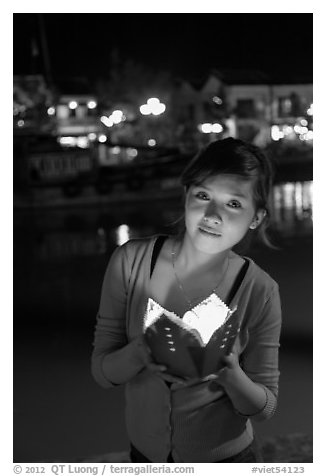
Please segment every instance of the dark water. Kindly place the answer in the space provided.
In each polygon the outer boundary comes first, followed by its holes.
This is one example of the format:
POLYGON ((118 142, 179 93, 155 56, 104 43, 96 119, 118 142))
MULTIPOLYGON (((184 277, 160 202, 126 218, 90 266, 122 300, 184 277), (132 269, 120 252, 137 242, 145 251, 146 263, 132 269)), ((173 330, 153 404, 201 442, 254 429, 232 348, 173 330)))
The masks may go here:
MULTIPOLYGON (((97 387, 90 376, 89 365, 93 330, 103 276, 110 254, 116 246, 129 238, 162 232, 167 234, 174 228, 170 225, 182 214, 182 203, 176 199, 132 204, 107 204, 103 206, 74 209, 54 209, 14 212, 14 329, 15 333, 14 382, 14 461, 67 460, 125 448, 127 443, 123 419, 123 397, 121 389, 106 391, 97 387)), ((287 185, 275 191, 273 231, 280 250, 267 250, 257 246, 247 253, 279 282, 284 314, 281 361, 285 372, 284 383, 287 389, 282 398, 283 417, 274 417, 268 428, 271 433, 298 431, 311 431, 311 359, 309 349, 312 336, 312 243, 311 184, 287 185), (299 378, 306 378, 306 392, 290 412, 285 409, 288 404, 291 408, 291 394, 299 385, 299 378)))
MULTIPOLYGON (((40 332, 46 327, 47 333, 52 329, 68 329, 77 323, 80 330, 91 327, 98 303, 101 283, 107 262, 114 248, 130 238, 146 236, 156 233, 168 233, 176 230, 174 223, 182 214, 182 200, 171 199, 124 204, 115 203, 94 207, 16 211, 14 215, 14 262, 15 324, 18 333, 23 326, 25 332, 32 328, 40 332), (33 317, 26 320, 26 314, 33 317)), ((250 255, 277 280, 284 289, 285 307, 288 300, 287 295, 292 292, 294 283, 298 286, 297 291, 304 287, 304 293, 299 296, 305 299, 300 308, 309 311, 311 304, 311 277, 312 201, 311 182, 277 185, 274 193, 272 231, 275 243, 281 248, 276 252, 257 245, 245 253, 250 255), (296 188, 302 193, 300 200, 296 188)), ((304 316, 297 325, 297 331, 304 327, 308 331, 310 324, 304 316)))

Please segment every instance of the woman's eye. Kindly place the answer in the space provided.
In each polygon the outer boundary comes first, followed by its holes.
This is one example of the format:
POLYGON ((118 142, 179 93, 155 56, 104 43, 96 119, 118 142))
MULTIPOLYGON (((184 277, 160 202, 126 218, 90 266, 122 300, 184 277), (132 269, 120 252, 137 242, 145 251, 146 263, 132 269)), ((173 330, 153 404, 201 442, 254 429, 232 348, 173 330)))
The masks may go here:
POLYGON ((195 194, 196 198, 200 199, 201 200, 209 200, 209 195, 208 197, 207 193, 200 191, 195 194))
POLYGON ((240 208, 242 207, 241 203, 237 200, 232 200, 228 202, 228 206, 232 208, 240 208))

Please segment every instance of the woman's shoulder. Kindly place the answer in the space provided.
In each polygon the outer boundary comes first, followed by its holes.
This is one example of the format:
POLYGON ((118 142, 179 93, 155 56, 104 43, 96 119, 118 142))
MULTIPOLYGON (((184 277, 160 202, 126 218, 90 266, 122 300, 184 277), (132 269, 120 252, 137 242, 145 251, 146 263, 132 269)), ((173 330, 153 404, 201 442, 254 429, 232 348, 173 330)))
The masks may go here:
POLYGON ((247 256, 243 256, 235 255, 244 261, 248 263, 248 269, 246 275, 247 280, 256 288, 260 290, 263 288, 273 290, 278 288, 278 284, 274 278, 265 270, 259 265, 255 262, 253 258, 247 256))
POLYGON ((139 257, 147 254, 151 254, 155 243, 159 237, 164 236, 168 237, 168 235, 158 234, 142 237, 132 238, 127 241, 123 244, 117 247, 115 251, 115 254, 121 257, 125 257, 129 260, 133 260, 135 257, 139 257))
POLYGON ((127 241, 118 248, 129 250, 130 249, 139 249, 143 248, 145 249, 151 246, 153 246, 157 239, 164 236, 168 237, 168 235, 160 234, 153 234, 155 235, 151 235, 142 237, 132 238, 127 241))

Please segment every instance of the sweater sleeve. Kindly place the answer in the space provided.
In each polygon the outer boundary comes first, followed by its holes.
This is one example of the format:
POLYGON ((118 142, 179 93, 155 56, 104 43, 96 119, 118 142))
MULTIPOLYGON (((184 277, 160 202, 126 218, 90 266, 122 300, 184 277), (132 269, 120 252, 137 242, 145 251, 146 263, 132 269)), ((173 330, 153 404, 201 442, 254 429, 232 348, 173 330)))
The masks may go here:
POLYGON ((266 401, 264 407, 254 415, 249 416, 254 420, 261 421, 269 418, 274 414, 277 405, 279 372, 278 359, 279 342, 281 327, 281 306, 278 285, 274 283, 272 290, 264 305, 261 315, 257 317, 253 326, 249 330, 249 342, 241 357, 241 364, 244 371, 250 379, 264 389, 266 396, 266 401))
POLYGON ((130 275, 130 266, 126 253, 125 244, 115 250, 109 262, 104 278, 101 295, 99 310, 97 316, 93 345, 91 364, 92 375, 98 384, 106 388, 125 382, 137 374, 143 365, 138 356, 139 355, 137 342, 132 342, 128 343, 126 331, 126 314, 128 287, 130 275))

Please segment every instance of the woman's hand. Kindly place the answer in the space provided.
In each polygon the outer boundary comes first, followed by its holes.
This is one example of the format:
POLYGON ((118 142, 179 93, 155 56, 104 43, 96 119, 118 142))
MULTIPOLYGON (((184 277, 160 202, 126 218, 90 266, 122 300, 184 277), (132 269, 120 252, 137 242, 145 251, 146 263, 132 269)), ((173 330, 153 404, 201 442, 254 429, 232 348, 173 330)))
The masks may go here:
POLYGON ((238 353, 232 352, 223 358, 225 365, 216 375, 216 379, 223 387, 227 387, 230 384, 232 384, 242 371, 239 362, 238 353))
POLYGON ((206 381, 210 381, 209 386, 211 391, 215 392, 223 387, 225 392, 227 393, 233 405, 237 412, 244 416, 248 416, 255 415, 263 409, 267 401, 267 397, 264 389, 249 378, 240 366, 237 352, 232 351, 231 353, 224 357, 225 366, 218 372, 210 375, 205 378, 206 381))
POLYGON ((170 383, 176 383, 183 384, 185 383, 185 379, 170 374, 166 372, 167 368, 165 365, 158 364, 154 361, 150 350, 147 344, 143 335, 141 335, 135 339, 135 344, 138 350, 138 354, 145 368, 154 373, 164 380, 170 383))
POLYGON ((231 384, 238 378, 240 373, 243 372, 240 366, 239 361, 238 354, 234 351, 224 357, 223 360, 225 365, 216 373, 211 374, 203 378, 203 381, 213 381, 222 386, 226 388, 231 384))

